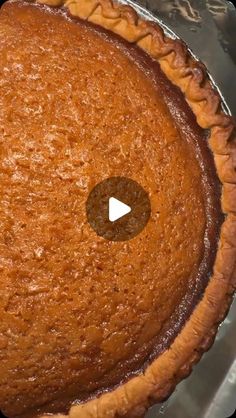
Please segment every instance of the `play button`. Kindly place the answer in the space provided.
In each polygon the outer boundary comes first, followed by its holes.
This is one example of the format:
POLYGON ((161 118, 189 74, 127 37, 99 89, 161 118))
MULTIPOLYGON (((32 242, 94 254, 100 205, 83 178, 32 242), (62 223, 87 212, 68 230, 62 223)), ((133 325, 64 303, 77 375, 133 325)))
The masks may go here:
POLYGON ((109 198, 109 221, 114 222, 127 214, 131 212, 131 207, 127 205, 119 200, 113 197, 109 198))
POLYGON ((135 237, 144 229, 149 219, 151 211, 150 201, 147 192, 134 180, 124 177, 111 177, 97 184, 91 191, 87 200, 86 205, 87 220, 95 232, 100 236, 108 240, 115 241, 125 241, 135 237))

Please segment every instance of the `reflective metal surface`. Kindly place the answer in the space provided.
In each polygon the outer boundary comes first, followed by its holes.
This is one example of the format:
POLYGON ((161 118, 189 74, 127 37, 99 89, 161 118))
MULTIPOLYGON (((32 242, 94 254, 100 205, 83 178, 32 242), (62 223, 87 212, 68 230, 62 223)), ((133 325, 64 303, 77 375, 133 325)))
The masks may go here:
MULTIPOLYGON (((225 101, 226 107, 236 117, 236 10, 231 2, 223 0, 123 0, 123 2, 131 4, 146 18, 153 18, 147 11, 152 13, 171 35, 175 34, 184 40, 192 50, 193 54, 206 64, 208 70, 225 101), (145 7, 146 11, 141 8, 145 7)), ((230 417, 236 408, 236 299, 228 316, 220 328, 214 345, 209 352, 205 354, 190 376, 186 380, 179 384, 170 399, 162 405, 157 405, 150 409, 145 418, 221 418, 230 417)))
POLYGON ((236 30, 236 10, 234 6, 230 1, 224 0, 119 0, 122 2, 131 4, 142 14, 147 18, 151 19, 153 15, 175 34, 186 42, 194 54, 205 64, 214 80, 224 97, 232 113, 236 116, 236 30), (148 11, 153 13, 148 15, 148 11))

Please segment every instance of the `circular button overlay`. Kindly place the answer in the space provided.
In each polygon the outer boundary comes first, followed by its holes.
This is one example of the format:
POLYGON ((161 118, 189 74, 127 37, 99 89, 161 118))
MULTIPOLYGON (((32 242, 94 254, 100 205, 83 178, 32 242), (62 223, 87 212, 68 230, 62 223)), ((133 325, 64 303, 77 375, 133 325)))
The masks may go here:
POLYGON ((107 240, 114 241, 124 241, 132 239, 142 231, 146 225, 150 217, 151 211, 151 206, 148 194, 136 181, 125 177, 110 177, 95 186, 90 193, 86 203, 87 220, 97 234, 107 240))

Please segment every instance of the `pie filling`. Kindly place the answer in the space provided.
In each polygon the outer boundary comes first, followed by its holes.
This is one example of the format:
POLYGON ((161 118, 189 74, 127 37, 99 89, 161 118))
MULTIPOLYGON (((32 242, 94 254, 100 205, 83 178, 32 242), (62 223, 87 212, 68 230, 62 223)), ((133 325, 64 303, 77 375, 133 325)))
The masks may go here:
POLYGON ((167 80, 157 63, 137 47, 94 25, 69 17, 65 10, 57 10, 24 2, 5 3, 0 12, 0 318, 0 408, 6 416, 32 416, 45 412, 66 412, 73 402, 83 402, 106 390, 111 389, 143 370, 151 360, 166 350, 179 332, 203 294, 212 271, 222 217, 220 209, 220 189, 207 139, 208 133, 198 126, 194 116, 180 91, 167 80), (89 193, 96 184, 111 176, 123 176, 135 180, 148 192, 151 203, 151 217, 144 230, 129 242, 112 242, 96 235, 86 220, 86 203, 89 193))

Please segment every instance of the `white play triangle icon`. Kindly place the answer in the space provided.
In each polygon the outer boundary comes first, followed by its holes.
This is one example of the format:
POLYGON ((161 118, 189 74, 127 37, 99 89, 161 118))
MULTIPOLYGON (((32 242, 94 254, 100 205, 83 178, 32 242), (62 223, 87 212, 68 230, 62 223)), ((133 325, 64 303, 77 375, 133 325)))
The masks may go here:
POLYGON ((127 205, 119 200, 113 197, 109 198, 109 221, 114 222, 127 214, 131 212, 131 208, 127 205))

